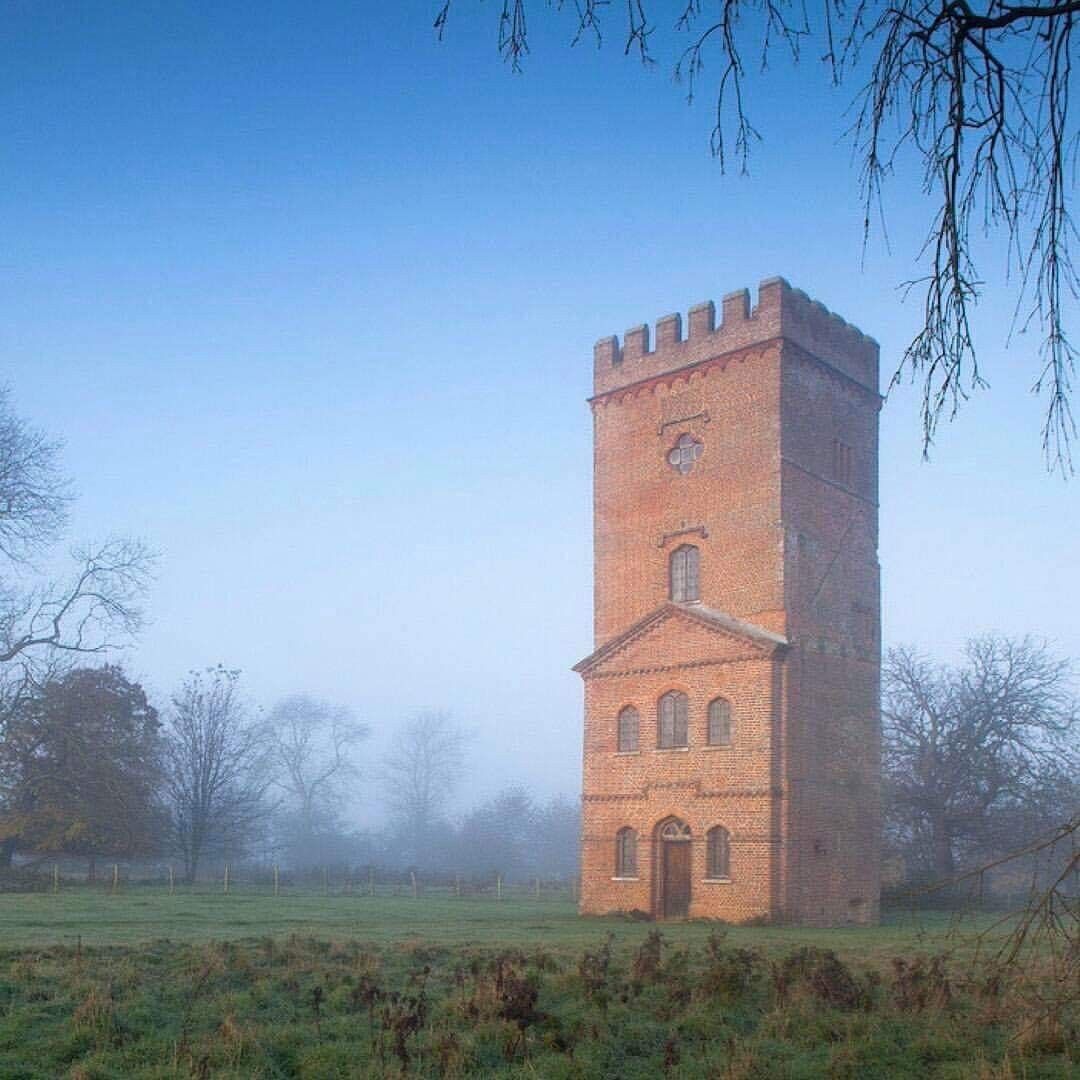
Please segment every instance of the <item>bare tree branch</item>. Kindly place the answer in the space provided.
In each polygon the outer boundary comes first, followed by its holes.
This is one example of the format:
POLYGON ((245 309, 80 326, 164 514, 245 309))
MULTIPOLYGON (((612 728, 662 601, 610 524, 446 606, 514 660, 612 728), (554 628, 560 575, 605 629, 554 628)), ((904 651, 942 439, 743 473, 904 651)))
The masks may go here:
POLYGON ((140 541, 117 539, 95 547, 76 548, 72 553, 78 568, 68 583, 46 585, 26 592, 0 587, 0 664, 42 649, 76 653, 101 653, 121 646, 142 627, 143 614, 140 602, 150 580, 156 556, 140 541))
POLYGON ((10 402, 10 391, 0 386, 0 555, 21 564, 51 544, 63 530, 71 497, 70 486, 59 471, 60 442, 49 439, 14 414, 10 402))
MULTIPOLYGON (((1013 331, 1032 333, 1033 389, 1045 402, 1042 442, 1048 468, 1072 473, 1071 447, 1077 431, 1070 400, 1077 356, 1067 318, 1080 290, 1070 248, 1076 235, 1071 210, 1079 136, 1069 105, 1072 80, 1072 36, 1078 3, 1015 4, 1000 0, 822 0, 812 20, 803 0, 626 0, 624 50, 652 63, 655 8, 669 13, 664 22, 681 38, 673 71, 692 101, 709 65, 714 68, 715 120, 710 137, 712 151, 726 169, 731 157, 744 173, 759 132, 748 111, 745 55, 756 52, 764 70, 777 43, 795 63, 815 39, 834 84, 870 72, 856 99, 856 120, 850 132, 860 160, 866 238, 881 210, 882 191, 901 157, 913 156, 923 167, 923 189, 932 208, 921 258, 924 271, 904 283, 904 294, 921 296, 922 327, 905 349, 891 384, 910 378, 921 382, 924 453, 931 447, 941 418, 953 418, 971 392, 988 385, 979 364, 972 318, 985 285, 976 262, 972 233, 1000 237, 1016 300, 1013 331)), ((525 0, 503 0, 498 48, 516 71, 529 51, 525 0)), ((577 0, 574 43, 587 34, 602 41, 601 0, 577 0)), ((446 1, 434 24, 441 38, 450 9, 446 1)))

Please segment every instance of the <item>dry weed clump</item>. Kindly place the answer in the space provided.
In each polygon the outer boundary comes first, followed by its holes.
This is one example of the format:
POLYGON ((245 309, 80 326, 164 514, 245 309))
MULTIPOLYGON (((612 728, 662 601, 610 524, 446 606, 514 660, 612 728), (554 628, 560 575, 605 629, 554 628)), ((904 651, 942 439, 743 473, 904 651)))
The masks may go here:
POLYGON ((631 965, 631 986, 635 994, 639 994, 644 986, 656 982, 660 975, 664 937, 658 929, 651 929, 641 945, 631 965))
POLYGON ((773 984, 778 1002, 786 1004, 794 992, 801 989, 809 992, 822 1003, 841 1010, 851 1010, 868 1007, 870 1003, 869 988, 858 979, 833 951, 807 946, 797 950, 772 966, 773 984))
POLYGON ((110 992, 95 983, 72 1013, 72 1024, 76 1031, 87 1032, 100 1041, 110 1039, 116 1027, 116 1019, 115 1006, 110 992))
POLYGON ((231 1066, 235 1068, 249 1058, 259 1045, 253 1031, 246 1025, 239 1022, 233 1013, 227 1013, 222 1020, 217 1033, 217 1042, 221 1049, 223 1059, 231 1066))
POLYGON ((706 943, 706 965, 699 982, 699 995, 708 999, 728 1004, 741 1000, 753 990, 763 971, 763 958, 757 950, 744 948, 732 948, 725 945, 726 933, 713 931, 706 943))
POLYGON ((897 1008, 905 1012, 921 1012, 929 1008, 945 1010, 952 1004, 953 994, 944 955, 940 954, 928 957, 920 955, 911 960, 900 957, 893 957, 892 999, 897 1008))
POLYGON ((1020 1018, 1017 1022, 1018 1028, 1011 1042, 1018 1054, 1025 1058, 1065 1054, 1070 1048, 1075 1052, 1080 1045, 1077 1030, 1068 1031, 1061 1017, 1054 1014, 1041 1013, 1029 1018, 1020 1018))
POLYGON ((605 1010, 610 999, 611 985, 610 986, 613 935, 609 934, 600 948, 595 952, 584 951, 579 961, 578 973, 585 996, 591 1002, 605 1010))

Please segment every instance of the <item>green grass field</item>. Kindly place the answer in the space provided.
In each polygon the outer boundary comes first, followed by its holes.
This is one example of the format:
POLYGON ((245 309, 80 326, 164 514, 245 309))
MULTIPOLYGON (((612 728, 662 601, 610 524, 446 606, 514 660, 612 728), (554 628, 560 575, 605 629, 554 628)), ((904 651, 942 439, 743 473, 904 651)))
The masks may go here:
POLYGON ((176 892, 138 886, 118 891, 68 887, 58 893, 0 894, 0 1080, 251 1077, 537 1077, 627 1080, 663 1077, 796 1080, 813 1077, 1063 1078, 1077 1076, 1075 1017, 1064 1013, 1048 1022, 1034 1011, 1026 980, 994 982, 975 953, 975 935, 989 920, 957 925, 938 915, 894 915, 878 928, 836 930, 719 926, 696 922, 656 925, 619 918, 579 918, 568 898, 376 897, 245 890, 176 892))
MULTIPOLYGON (((111 894, 108 888, 67 887, 56 893, 0 894, 0 948, 35 947, 54 944, 137 945, 164 938, 181 943, 298 934, 334 939, 355 938, 380 947, 416 942, 490 948, 540 946, 552 949, 578 949, 598 943, 610 931, 621 946, 640 943, 650 925, 619 917, 581 918, 568 895, 537 899, 518 895, 501 901, 429 893, 418 897, 324 895, 318 891, 286 890, 276 898, 265 889, 238 888, 225 895, 220 887, 180 891, 171 896, 167 889, 136 886, 111 894)), ((938 913, 892 913, 879 928, 826 930, 731 927, 732 939, 771 951, 811 943, 867 959, 914 948, 931 949, 940 936, 987 926, 987 917, 959 922, 938 913)), ((701 943, 714 927, 706 922, 668 923, 663 930, 674 943, 701 943)))

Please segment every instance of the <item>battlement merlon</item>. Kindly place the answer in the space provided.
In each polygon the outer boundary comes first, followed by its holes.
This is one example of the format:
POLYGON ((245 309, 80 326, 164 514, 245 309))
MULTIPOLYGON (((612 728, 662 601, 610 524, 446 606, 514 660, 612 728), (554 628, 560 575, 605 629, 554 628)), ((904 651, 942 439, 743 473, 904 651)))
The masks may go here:
POLYGON ((650 326, 642 324, 625 332, 621 348, 617 336, 600 339, 594 349, 594 393, 598 395, 753 345, 784 337, 877 394, 879 350, 877 342, 780 277, 771 277, 758 284, 758 303, 751 311, 749 290, 743 289, 726 295, 722 302, 720 324, 716 325, 716 307, 712 301, 695 305, 688 312, 688 335, 683 338, 681 314, 660 317, 655 326, 655 345, 650 345, 650 326))

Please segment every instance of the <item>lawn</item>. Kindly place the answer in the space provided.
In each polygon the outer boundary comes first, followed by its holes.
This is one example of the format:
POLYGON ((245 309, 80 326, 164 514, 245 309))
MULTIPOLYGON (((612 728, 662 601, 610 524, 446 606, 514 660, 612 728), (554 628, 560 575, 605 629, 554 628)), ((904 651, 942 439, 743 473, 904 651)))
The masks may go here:
MULTIPOLYGON (((592 947, 611 933, 619 947, 639 944, 650 925, 620 917, 580 917, 567 894, 541 899, 518 895, 502 900, 429 894, 413 899, 407 896, 325 895, 319 891, 285 890, 277 898, 264 889, 238 888, 225 895, 220 887, 178 891, 171 895, 167 889, 135 886, 111 894, 108 888, 67 887, 56 893, 0 894, 0 949, 54 945, 137 945, 164 938, 181 943, 296 934, 334 939, 357 939, 376 946, 392 946, 422 941, 434 944, 491 948, 541 946, 554 950, 592 947)), ((774 927, 730 927, 732 941, 776 952, 806 944, 826 947, 865 960, 918 949, 926 951, 940 946, 947 936, 955 948, 975 927, 984 928, 993 920, 983 917, 958 921, 940 913, 899 912, 887 915, 881 927, 826 930, 774 927)), ((674 943, 701 944, 715 927, 707 921, 665 924, 664 933, 674 943)))
POLYGON ((872 1078, 1061 1078, 1077 1076, 1075 1016, 1064 1011, 1045 1019, 1023 978, 990 979, 984 961, 973 958, 973 933, 988 921, 957 928, 941 916, 892 915, 881 927, 839 930, 644 923, 621 918, 579 918, 568 897, 359 896, 249 890, 184 892, 132 887, 0 895, 0 1077, 4 1080, 161 1080, 165 1078, 530 1077, 583 1080, 872 1078))

